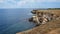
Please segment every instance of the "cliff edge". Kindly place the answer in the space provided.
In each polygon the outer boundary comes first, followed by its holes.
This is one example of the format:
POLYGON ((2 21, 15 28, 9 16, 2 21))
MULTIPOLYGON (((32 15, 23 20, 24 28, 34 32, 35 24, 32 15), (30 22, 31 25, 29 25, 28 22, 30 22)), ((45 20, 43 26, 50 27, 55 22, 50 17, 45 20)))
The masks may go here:
MULTIPOLYGON (((35 27, 32 29, 26 31, 15 33, 18 34, 60 34, 60 19, 55 19, 57 20, 53 20, 45 24, 35 27)), ((53 11, 51 12, 60 16, 60 10, 55 10, 53 11)))

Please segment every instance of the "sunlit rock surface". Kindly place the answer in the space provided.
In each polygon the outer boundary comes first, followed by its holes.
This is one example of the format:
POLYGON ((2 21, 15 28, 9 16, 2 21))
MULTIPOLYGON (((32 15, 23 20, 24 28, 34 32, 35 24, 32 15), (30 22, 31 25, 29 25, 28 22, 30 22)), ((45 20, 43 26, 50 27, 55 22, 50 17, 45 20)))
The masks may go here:
MULTIPOLYGON (((53 20, 45 24, 38 26, 26 31, 15 33, 18 34, 60 34, 59 31, 60 33, 60 17, 55 20, 53 20)), ((45 12, 49 13, 47 12, 51 13, 56 14, 54 15, 60 16, 60 10, 36 10, 39 12, 45 12)))

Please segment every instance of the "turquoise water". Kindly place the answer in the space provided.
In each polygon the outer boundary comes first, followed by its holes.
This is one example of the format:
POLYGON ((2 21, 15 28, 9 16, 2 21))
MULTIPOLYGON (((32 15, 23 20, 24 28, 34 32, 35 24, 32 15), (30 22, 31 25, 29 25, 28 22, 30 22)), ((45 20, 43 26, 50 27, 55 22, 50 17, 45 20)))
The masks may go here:
POLYGON ((30 18, 32 16, 30 12, 33 10, 31 9, 0 9, 0 34, 16 34, 18 32, 24 31, 30 29, 34 27, 36 25, 34 23, 30 23, 28 20, 28 18, 30 18))

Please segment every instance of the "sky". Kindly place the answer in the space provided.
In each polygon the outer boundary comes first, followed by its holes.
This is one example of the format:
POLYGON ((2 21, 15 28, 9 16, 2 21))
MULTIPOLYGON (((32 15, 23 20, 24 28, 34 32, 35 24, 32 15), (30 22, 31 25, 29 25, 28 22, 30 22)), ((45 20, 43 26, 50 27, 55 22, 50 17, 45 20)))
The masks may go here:
POLYGON ((0 0, 0 8, 60 8, 60 0, 0 0))

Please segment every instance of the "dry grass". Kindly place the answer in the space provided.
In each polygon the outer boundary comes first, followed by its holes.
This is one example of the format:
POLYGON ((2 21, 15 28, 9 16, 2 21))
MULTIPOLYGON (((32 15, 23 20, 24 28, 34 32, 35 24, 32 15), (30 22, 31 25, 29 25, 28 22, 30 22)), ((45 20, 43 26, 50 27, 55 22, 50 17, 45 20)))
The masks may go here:
MULTIPOLYGON (((53 20, 43 25, 38 26, 34 28, 23 32, 20 32, 16 34, 52 34, 52 33, 55 33, 55 34, 57 33, 58 34, 58 32, 57 31, 60 31, 60 19, 59 20, 53 20), (56 33, 55 32, 56 32, 56 33)), ((60 10, 55 10, 51 12, 60 16, 60 10)))

